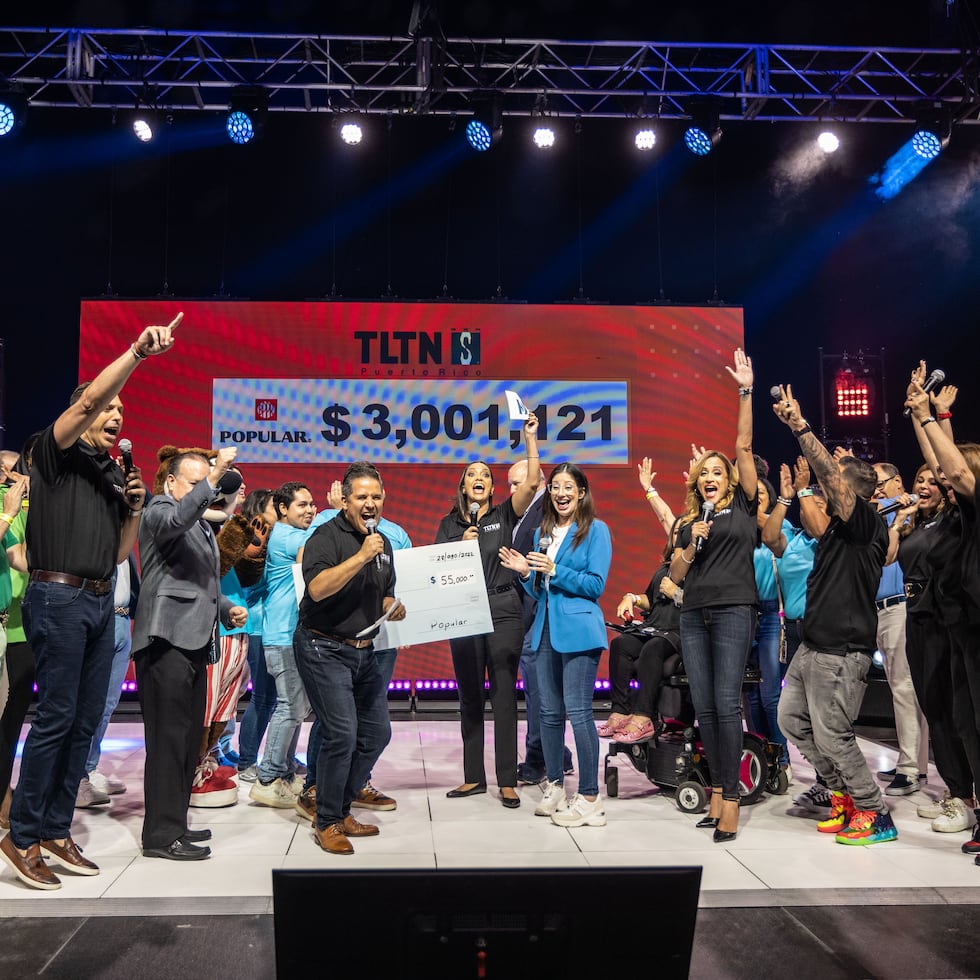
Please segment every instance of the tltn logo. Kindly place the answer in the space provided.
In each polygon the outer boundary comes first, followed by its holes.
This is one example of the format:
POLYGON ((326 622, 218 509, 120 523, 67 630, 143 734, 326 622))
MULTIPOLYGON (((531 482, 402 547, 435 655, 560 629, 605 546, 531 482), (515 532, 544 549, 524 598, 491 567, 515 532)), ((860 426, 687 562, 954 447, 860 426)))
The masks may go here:
POLYGON ((278 399, 274 398, 263 398, 255 400, 255 421, 277 421, 278 417, 278 399))
POLYGON ((455 365, 480 365, 480 331, 467 331, 455 332, 451 335, 451 363, 455 365))

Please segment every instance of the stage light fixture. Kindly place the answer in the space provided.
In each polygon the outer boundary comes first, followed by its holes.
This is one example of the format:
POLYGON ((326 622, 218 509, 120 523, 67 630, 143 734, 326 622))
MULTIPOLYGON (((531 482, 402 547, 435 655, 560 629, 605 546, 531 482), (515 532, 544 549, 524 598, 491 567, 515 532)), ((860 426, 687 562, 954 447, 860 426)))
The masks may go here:
POLYGON ((349 146, 355 146, 361 143, 363 136, 363 129, 359 123, 353 121, 349 121, 342 124, 340 128, 340 135, 343 142, 349 146))
POLYGON ((635 132, 634 141, 636 149, 642 151, 652 150, 656 143, 656 133, 651 127, 642 127, 635 132))
POLYGON ((911 144, 916 155, 927 161, 935 159, 949 143, 951 132, 951 123, 949 115, 941 109, 929 108, 917 114, 911 144))
POLYGON ((698 100, 693 102, 690 113, 691 124, 684 133, 684 143, 688 150, 695 155, 703 157, 708 155, 721 139, 720 113, 716 100, 698 100))
POLYGON ((546 125, 540 125, 535 128, 533 135, 533 141, 535 146, 540 149, 547 149, 552 148, 555 144, 556 138, 554 129, 546 125))
POLYGON ((817 138, 818 147, 826 154, 836 152, 840 145, 840 141, 837 135, 828 129, 821 132, 817 138))
POLYGON ((16 91, 9 90, 0 92, 0 138, 13 135, 23 124, 26 116, 27 102, 22 93, 16 91))
POLYGON ((871 370, 863 365, 853 366, 844 365, 838 370, 834 378, 834 393, 837 415, 840 419, 869 417, 872 413, 875 391, 871 370))
POLYGON ((469 146, 476 152, 486 152, 499 140, 502 134, 502 118, 498 104, 477 110, 465 126, 465 137, 469 146))
POLYGON ((229 103, 229 109, 225 122, 225 130, 231 142, 237 145, 245 145, 258 135, 264 123, 268 102, 268 95, 264 90, 252 88, 238 88, 233 91, 229 103))

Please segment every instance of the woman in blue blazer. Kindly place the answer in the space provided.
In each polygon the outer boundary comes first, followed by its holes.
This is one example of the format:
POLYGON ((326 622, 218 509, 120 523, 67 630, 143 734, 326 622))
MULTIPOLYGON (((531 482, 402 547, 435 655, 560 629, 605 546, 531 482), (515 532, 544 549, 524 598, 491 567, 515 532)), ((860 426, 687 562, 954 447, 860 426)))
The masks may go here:
POLYGON ((541 525, 534 538, 535 550, 525 556, 508 547, 500 548, 501 564, 519 574, 525 590, 538 601, 529 643, 537 652, 542 742, 548 781, 544 796, 534 814, 551 817, 558 826, 605 826, 606 820, 598 789, 599 742, 591 707, 600 656, 606 645, 606 629, 598 601, 604 589, 612 557, 611 538, 607 525, 595 517, 594 503, 586 476, 575 464, 563 463, 552 470, 543 502, 541 525), (567 801, 563 785, 563 716, 571 721, 578 758, 579 786, 574 799, 567 801))

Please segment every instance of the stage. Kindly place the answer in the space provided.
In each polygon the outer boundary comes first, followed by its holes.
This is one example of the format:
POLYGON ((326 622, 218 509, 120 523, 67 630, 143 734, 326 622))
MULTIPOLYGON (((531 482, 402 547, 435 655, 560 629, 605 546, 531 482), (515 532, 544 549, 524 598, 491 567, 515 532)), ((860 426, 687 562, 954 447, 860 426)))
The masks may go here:
MULTIPOLYGON (((843 847, 816 831, 815 821, 795 814, 791 799, 811 783, 814 773, 794 752, 794 782, 786 796, 768 796, 744 810, 737 840, 716 846, 707 832, 619 756, 619 797, 606 801, 607 827, 566 830, 532 814, 541 789, 522 786, 520 810, 505 810, 493 794, 449 801, 444 793, 462 780, 458 723, 418 715, 393 722, 393 740, 375 770, 373 784, 399 801, 392 812, 357 811, 355 816, 381 826, 379 838, 354 841, 356 853, 348 857, 326 855, 314 844, 308 824, 293 811, 262 808, 248 801, 248 784, 242 784, 239 804, 225 809, 191 810, 191 825, 213 829, 211 860, 188 864, 142 858, 139 847, 142 812, 142 726, 137 722, 112 723, 104 745, 102 768, 127 782, 128 791, 104 807, 76 811, 74 838, 103 870, 96 878, 63 875, 61 891, 31 892, 0 865, 0 963, 6 976, 137 977, 186 976, 273 976, 271 872, 274 868, 524 868, 701 865, 704 871, 691 976, 970 976, 980 973, 980 953, 975 939, 980 918, 980 869, 959 848, 969 834, 937 834, 914 810, 926 795, 939 795, 939 782, 932 766, 924 791, 888 800, 900 835, 896 842, 865 847, 843 847)), ((654 908, 670 896, 583 895, 595 907, 596 941, 608 944, 613 966, 617 944, 642 941, 616 930, 616 903, 641 901, 654 908)), ((887 745, 862 738, 864 753, 874 770, 893 767, 897 753, 887 745)), ((370 895, 352 896, 370 916, 370 895)))

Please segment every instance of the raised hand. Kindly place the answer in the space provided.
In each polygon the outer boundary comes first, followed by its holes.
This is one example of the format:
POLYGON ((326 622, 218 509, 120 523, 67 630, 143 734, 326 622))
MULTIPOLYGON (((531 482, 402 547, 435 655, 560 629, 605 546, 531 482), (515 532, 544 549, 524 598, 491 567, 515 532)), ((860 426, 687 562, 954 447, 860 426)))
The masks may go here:
POLYGON ((751 360, 740 347, 734 351, 734 369, 726 365, 726 369, 740 388, 748 388, 752 387, 754 379, 754 374, 751 360))
POLYGON ((780 467, 780 495, 785 498, 791 499, 795 494, 794 482, 788 465, 784 463, 780 467))
POLYGON ((184 313, 180 312, 167 326, 150 325, 144 328, 136 342, 136 347, 142 356, 158 355, 167 351, 173 346, 174 340, 173 333, 182 321, 184 313))
POLYGON ((791 385, 779 386, 780 398, 773 406, 773 410, 777 418, 793 430, 802 428, 804 422, 799 404, 793 395, 791 385))
POLYGON ((652 471, 652 459, 644 456, 642 461, 638 466, 638 477, 641 486, 645 492, 649 490, 652 485, 652 481, 657 475, 655 471, 652 471))
POLYGON ((930 399, 936 414, 944 414, 949 412, 956 399, 958 392, 958 387, 951 385, 945 385, 937 392, 930 392, 930 399))
POLYGON ((805 456, 800 455, 797 459, 794 468, 794 488, 798 492, 809 487, 811 482, 811 476, 809 464, 805 456))

